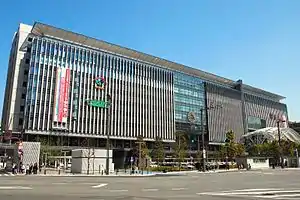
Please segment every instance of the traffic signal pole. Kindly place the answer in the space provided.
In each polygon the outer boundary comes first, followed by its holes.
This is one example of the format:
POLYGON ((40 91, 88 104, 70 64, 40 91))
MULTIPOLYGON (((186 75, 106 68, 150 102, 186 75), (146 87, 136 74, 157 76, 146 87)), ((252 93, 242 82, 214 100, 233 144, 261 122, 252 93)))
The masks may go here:
POLYGON ((107 127, 106 129, 107 135, 106 154, 106 175, 109 175, 109 164, 110 158, 109 154, 110 148, 110 132, 111 128, 110 130, 111 124, 111 97, 108 93, 107 95, 107 99, 109 103, 107 110, 107 127))

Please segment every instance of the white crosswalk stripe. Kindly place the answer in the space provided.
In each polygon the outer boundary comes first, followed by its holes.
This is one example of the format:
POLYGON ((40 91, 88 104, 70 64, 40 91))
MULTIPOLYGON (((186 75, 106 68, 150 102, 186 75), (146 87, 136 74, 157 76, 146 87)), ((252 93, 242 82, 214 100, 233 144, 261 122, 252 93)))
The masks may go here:
POLYGON ((199 195, 213 196, 234 197, 245 198, 266 199, 288 200, 293 199, 300 199, 300 189, 294 189, 274 188, 256 188, 254 189, 250 189, 234 190, 228 191, 212 192, 196 193, 199 195))

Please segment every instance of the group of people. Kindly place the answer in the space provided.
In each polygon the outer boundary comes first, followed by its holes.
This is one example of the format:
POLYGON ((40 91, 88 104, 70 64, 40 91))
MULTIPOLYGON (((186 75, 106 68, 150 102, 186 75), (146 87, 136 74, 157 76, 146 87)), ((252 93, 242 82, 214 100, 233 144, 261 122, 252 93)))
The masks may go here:
POLYGON ((19 173, 28 175, 33 174, 37 174, 39 168, 37 163, 32 164, 32 162, 29 166, 28 163, 26 166, 22 163, 21 162, 18 169, 18 165, 14 164, 13 165, 12 169, 12 173, 15 174, 19 173))

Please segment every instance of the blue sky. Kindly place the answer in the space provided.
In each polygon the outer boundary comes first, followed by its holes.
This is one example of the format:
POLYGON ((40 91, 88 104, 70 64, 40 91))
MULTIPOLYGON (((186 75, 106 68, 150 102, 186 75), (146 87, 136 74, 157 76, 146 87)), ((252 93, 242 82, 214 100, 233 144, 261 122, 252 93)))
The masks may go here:
POLYGON ((289 116, 291 120, 300 120, 299 94, 300 28, 299 24, 300 14, 300 1, 296 0, 241 0, 126 0, 88 0, 84 1, 76 0, 58 0, 44 1, 40 0, 24 1, 1 1, 0 14, 1 25, 0 36, 0 113, 2 108, 9 53, 13 34, 17 29, 19 23, 33 24, 35 20, 104 40, 177 62, 235 80, 242 79, 246 83, 288 97, 284 102, 288 104, 289 116))

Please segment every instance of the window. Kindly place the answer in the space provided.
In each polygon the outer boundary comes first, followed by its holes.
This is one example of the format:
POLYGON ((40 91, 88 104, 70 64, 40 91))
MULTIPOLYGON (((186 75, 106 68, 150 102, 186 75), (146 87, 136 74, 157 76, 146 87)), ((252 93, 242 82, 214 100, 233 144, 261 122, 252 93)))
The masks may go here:
POLYGON ((24 110, 24 106, 20 106, 20 112, 23 112, 24 110))
POLYGON ((22 99, 25 99, 26 98, 26 94, 22 94, 22 99))
POLYGON ((27 58, 25 61, 25 64, 29 64, 30 62, 29 58, 28 60, 27 58))
POLYGON ((252 116, 248 116, 247 118, 248 124, 248 129, 258 129, 265 128, 266 126, 266 120, 256 117, 252 116))
POLYGON ((261 120, 261 128, 266 128, 266 120, 262 119, 261 120))
POLYGON ((29 53, 31 52, 31 47, 27 47, 26 52, 29 53))
POLYGON ((23 125, 23 119, 21 117, 19 120, 19 126, 23 125))
POLYGON ((23 82, 22 86, 25 87, 27 86, 27 82, 23 82))
POLYGON ((29 37, 28 40, 28 42, 32 42, 33 38, 31 37, 29 37))

